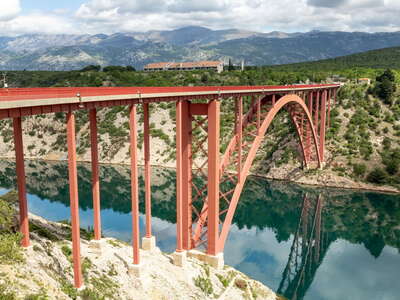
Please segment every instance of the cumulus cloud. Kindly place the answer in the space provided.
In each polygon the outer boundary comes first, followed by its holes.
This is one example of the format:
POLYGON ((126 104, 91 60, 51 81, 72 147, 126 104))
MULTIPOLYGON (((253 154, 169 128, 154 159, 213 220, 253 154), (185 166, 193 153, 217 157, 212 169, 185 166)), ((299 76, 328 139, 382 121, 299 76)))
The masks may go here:
POLYGON ((48 15, 35 13, 30 15, 22 16, 18 16, 6 22, 0 22, 0 32, 6 33, 8 35, 26 34, 35 33, 56 34, 69 33, 79 33, 70 20, 62 18, 58 15, 48 15))
POLYGON ((5 21, 7 21, 17 16, 21 9, 19 0, 9 0, 5 1, 2 1, 2 3, 0 3, 0 22, 5 21))
POLYGON ((236 28, 240 29, 266 32, 275 30, 291 32, 314 30, 312 29, 327 30, 358 31, 400 31, 400 0, 243 0, 105 0, 87 0, 74 12, 61 15, 53 11, 46 14, 39 11, 34 14, 18 16, 19 9, 19 1, 9 0, 0 5, 0 28, 8 28, 16 33, 25 33, 31 30, 52 33, 64 32, 69 33, 79 32, 84 33, 107 33, 173 29, 185 26, 204 26, 214 29, 236 28))

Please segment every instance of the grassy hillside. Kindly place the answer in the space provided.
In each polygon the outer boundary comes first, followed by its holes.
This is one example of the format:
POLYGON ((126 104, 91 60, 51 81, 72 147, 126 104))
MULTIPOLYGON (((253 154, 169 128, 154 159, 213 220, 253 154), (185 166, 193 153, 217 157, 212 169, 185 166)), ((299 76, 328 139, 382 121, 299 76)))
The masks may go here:
POLYGON ((386 69, 389 68, 400 69, 400 47, 393 47, 391 48, 387 48, 369 51, 355 54, 317 61, 275 66, 272 69, 279 70, 286 70, 290 71, 295 70, 308 70, 327 71, 360 68, 386 69))

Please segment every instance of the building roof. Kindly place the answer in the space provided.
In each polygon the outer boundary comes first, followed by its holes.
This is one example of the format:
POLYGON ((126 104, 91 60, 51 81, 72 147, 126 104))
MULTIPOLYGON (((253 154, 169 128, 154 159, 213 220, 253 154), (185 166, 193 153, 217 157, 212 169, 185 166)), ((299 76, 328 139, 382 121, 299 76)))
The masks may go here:
POLYGON ((200 61, 198 62, 183 62, 179 63, 171 62, 164 62, 152 63, 148 64, 143 68, 148 69, 154 69, 175 68, 189 68, 210 67, 216 67, 222 64, 222 62, 218 61, 200 61))

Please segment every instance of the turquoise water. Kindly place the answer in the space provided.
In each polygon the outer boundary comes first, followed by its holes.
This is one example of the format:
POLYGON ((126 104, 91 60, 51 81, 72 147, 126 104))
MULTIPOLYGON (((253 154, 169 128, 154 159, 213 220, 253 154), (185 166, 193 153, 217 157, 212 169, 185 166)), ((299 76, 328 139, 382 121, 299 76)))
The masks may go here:
MULTIPOLYGON (((399 277, 400 273, 400 196, 369 192, 352 191, 336 189, 308 188, 290 183, 251 178, 247 183, 239 203, 232 228, 224 252, 226 263, 262 282, 289 299, 400 299, 399 277)), ((68 171, 66 163, 26 162, 29 211, 54 221, 69 219, 68 171)), ((103 234, 130 242, 131 235, 130 192, 129 169, 121 166, 101 166, 101 197, 103 234)), ((163 251, 172 252, 175 248, 175 174, 173 170, 152 168, 152 189, 153 229, 159 246, 163 251)), ((82 164, 78 166, 79 180, 80 217, 82 228, 92 226, 93 211, 91 202, 90 169, 88 165, 82 164)), ((14 163, 0 160, 0 195, 15 187, 14 163)), ((140 177, 140 211, 144 213, 143 177, 140 177)), ((143 214, 140 219, 141 232, 145 231, 143 214)))

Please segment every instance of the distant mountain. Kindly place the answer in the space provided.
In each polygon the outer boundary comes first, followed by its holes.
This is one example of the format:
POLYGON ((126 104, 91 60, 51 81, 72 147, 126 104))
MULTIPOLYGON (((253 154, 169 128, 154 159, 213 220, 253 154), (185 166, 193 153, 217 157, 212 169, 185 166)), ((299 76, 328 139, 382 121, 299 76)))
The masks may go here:
POLYGON ((300 70, 298 69, 317 70, 321 71, 328 70, 330 71, 335 70, 339 70, 351 68, 376 68, 385 69, 389 68, 394 69, 400 69, 400 47, 393 47, 391 48, 387 48, 375 50, 372 50, 360 53, 328 59, 316 61, 281 65, 274 66, 275 69, 300 70))
POLYGON ((400 46, 400 32, 387 33, 337 32, 324 32, 314 31, 306 33, 289 33, 279 32, 261 33, 235 29, 219 30, 212 30, 207 28, 191 26, 169 31, 151 31, 143 33, 119 33, 108 35, 103 34, 91 35, 48 35, 36 34, 13 37, 0 37, 0 70, 67 70, 79 68, 89 64, 112 65, 132 65, 140 69, 147 63, 161 61, 181 61, 210 59, 228 61, 229 57, 237 63, 244 59, 247 65, 268 65, 292 63, 330 58, 381 48, 400 46))

